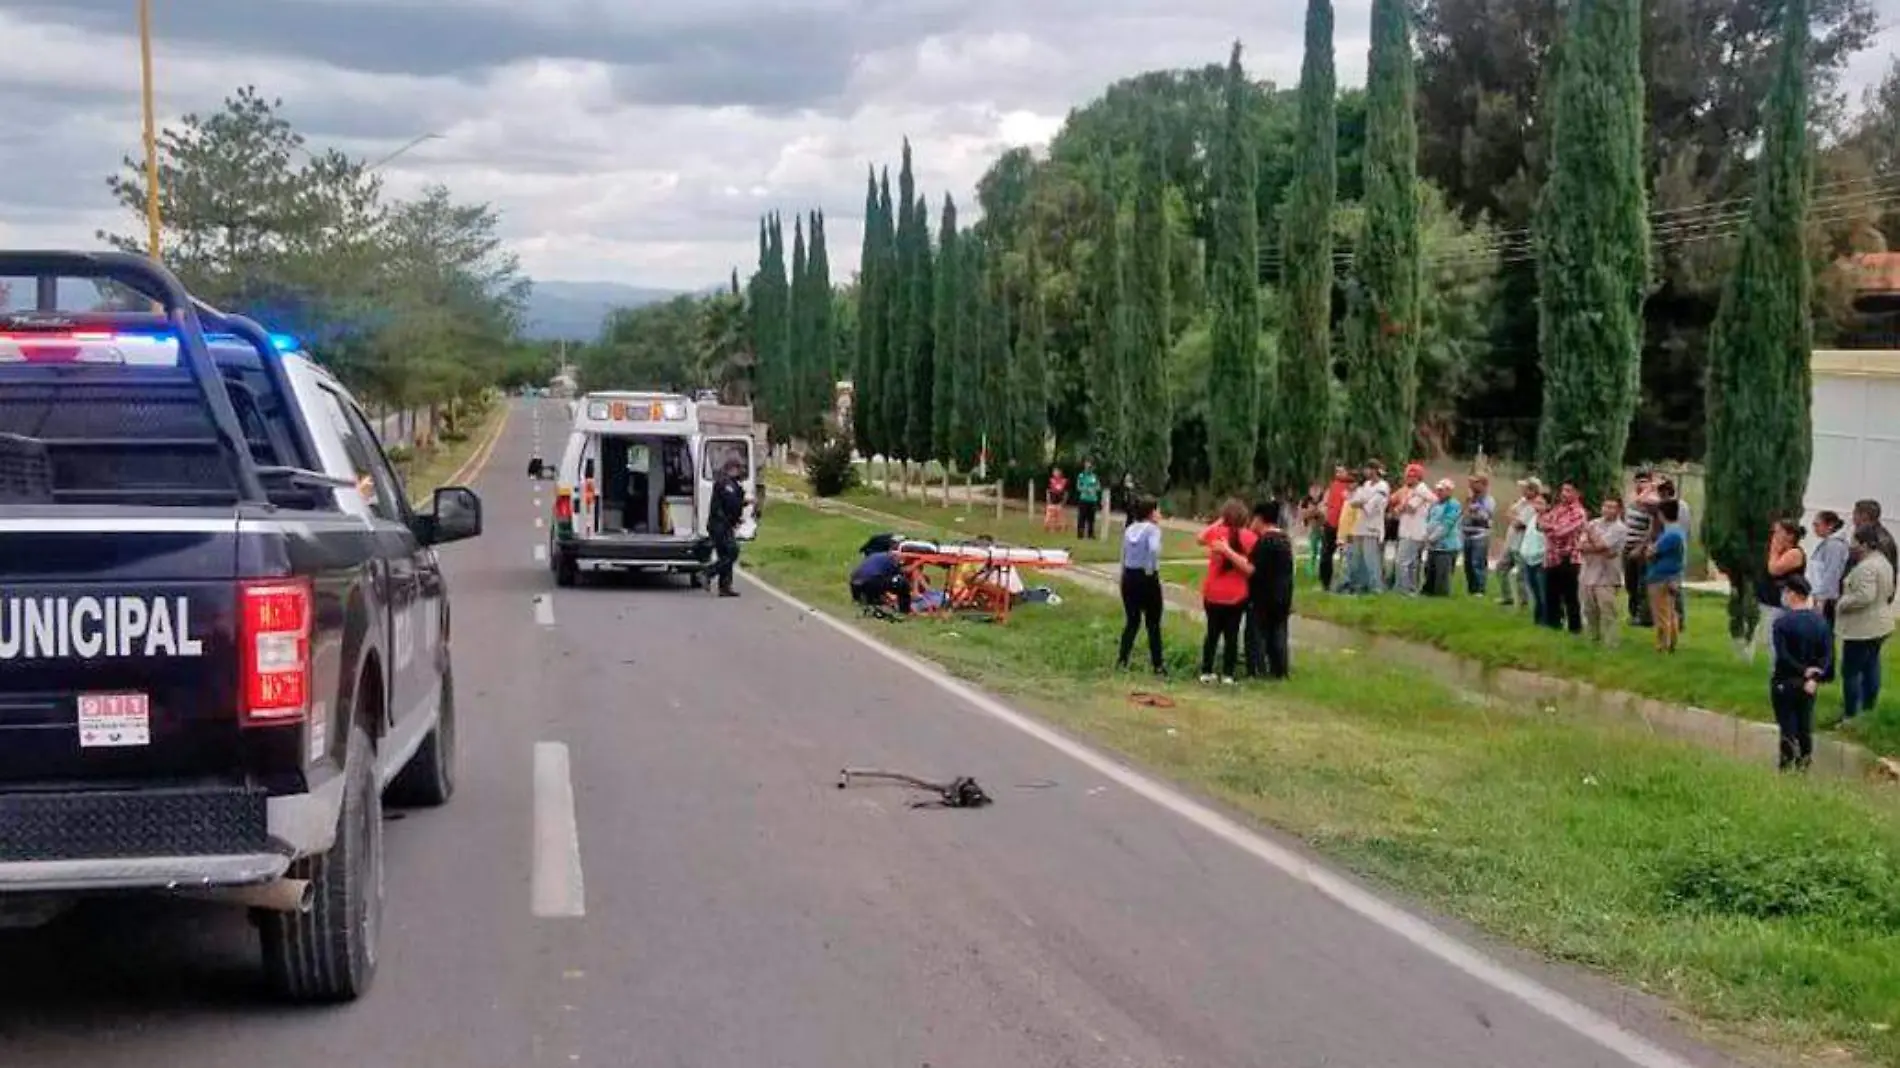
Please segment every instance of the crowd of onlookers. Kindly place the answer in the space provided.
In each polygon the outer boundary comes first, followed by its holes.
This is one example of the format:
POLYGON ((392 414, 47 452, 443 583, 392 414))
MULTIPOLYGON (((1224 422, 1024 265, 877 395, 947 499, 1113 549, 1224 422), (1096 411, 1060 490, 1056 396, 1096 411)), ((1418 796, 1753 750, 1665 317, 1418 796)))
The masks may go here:
MULTIPOLYGON (((1402 594, 1452 597, 1456 572, 1462 567, 1464 594, 1484 599, 1496 574, 1500 605, 1528 611, 1535 623, 1615 647, 1625 625, 1651 629, 1658 651, 1675 653, 1687 616, 1683 585, 1694 527, 1689 507, 1668 477, 1639 471, 1629 495, 1607 494, 1591 514, 1575 484, 1548 487, 1534 477, 1517 482, 1515 498, 1501 511, 1486 475, 1470 476, 1462 493, 1450 478, 1428 485, 1422 464, 1409 464, 1395 488, 1376 459, 1357 472, 1339 467, 1330 486, 1313 488, 1301 509, 1321 586, 1342 595, 1402 594)), ((1863 500, 1854 507, 1851 529, 1834 511, 1817 513, 1811 552, 1807 533, 1795 518, 1776 519, 1755 593, 1761 621, 1739 647, 1751 662, 1764 647, 1772 652, 1771 699, 1783 733, 1782 766, 1805 766, 1811 752, 1815 697, 1821 685, 1840 680, 1845 722, 1872 711, 1880 693, 1880 650, 1894 628, 1896 548, 1877 501, 1863 500)))

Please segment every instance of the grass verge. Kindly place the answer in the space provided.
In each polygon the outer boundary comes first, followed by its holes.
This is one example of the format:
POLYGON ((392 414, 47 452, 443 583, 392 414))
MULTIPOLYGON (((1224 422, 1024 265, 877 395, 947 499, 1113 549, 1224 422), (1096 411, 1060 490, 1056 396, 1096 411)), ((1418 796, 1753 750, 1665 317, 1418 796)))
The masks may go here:
MULTIPOLYGON (((1351 868, 1548 957, 1596 969, 1671 1000, 1717 1028, 1782 1051, 1811 1055, 1847 1051, 1865 1063, 1900 1064, 1900 797, 1861 784, 1793 778, 1613 726, 1491 713, 1410 672, 1366 663, 1348 653, 1301 651, 1294 680, 1279 686, 1210 690, 1189 684, 1165 684, 1177 707, 1160 711, 1131 703, 1128 682, 1107 672, 1120 619, 1110 598, 1061 582, 1062 606, 1024 608, 1005 626, 965 623, 863 624, 879 635, 1187 786, 1305 839, 1351 868)), ((773 512, 747 559, 762 576, 812 604, 852 618, 843 580, 867 525, 786 502, 773 512)), ((1184 619, 1170 618, 1167 632, 1175 678, 1188 677, 1200 634, 1184 619)))
MULTIPOLYGON (((999 519, 993 502, 977 502, 967 509, 961 499, 954 498, 947 509, 936 495, 927 501, 889 496, 876 489, 858 487, 833 500, 868 508, 912 521, 914 525, 907 533, 954 536, 972 538, 986 533, 1005 543, 1068 549, 1075 560, 1092 564, 1117 564, 1120 558, 1118 536, 1120 525, 1102 517, 1102 538, 1086 541, 1075 537, 1073 508, 1067 511, 1068 532, 1050 535, 1043 531, 1041 515, 1027 515, 1020 500, 1010 501, 999 519)), ((1164 532, 1164 557, 1199 557, 1201 553, 1190 534, 1169 529, 1164 532)), ((804 493, 810 492, 803 479, 769 471, 768 480, 773 487, 804 493)))
POLYGON ((406 460, 395 465, 412 500, 425 501, 434 491, 458 473, 493 437, 507 413, 507 403, 495 401, 475 420, 469 424, 466 438, 456 442, 440 442, 430 447, 414 451, 406 460))

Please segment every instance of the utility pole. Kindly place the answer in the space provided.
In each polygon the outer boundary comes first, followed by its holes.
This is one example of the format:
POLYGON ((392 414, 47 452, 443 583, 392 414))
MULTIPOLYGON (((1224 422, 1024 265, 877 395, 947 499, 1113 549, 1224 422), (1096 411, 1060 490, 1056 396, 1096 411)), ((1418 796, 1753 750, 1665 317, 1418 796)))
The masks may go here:
POLYGON ((143 116, 146 177, 146 212, 148 224, 148 253, 155 261, 161 258, 161 224, 159 192, 159 173, 156 134, 150 0, 138 0, 142 68, 143 116))

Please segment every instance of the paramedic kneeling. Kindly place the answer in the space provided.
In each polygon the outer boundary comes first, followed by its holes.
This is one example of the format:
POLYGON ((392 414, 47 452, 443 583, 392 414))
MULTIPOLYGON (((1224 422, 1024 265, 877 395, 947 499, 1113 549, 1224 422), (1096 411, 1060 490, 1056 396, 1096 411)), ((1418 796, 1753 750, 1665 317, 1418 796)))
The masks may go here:
POLYGON ((854 602, 876 610, 884 610, 887 597, 895 596, 899 617, 910 614, 910 586, 896 551, 883 551, 867 554, 851 573, 849 581, 851 595, 854 602))
POLYGON ((735 597, 739 594, 733 587, 735 566, 739 555, 737 532, 744 518, 745 496, 740 480, 745 466, 736 460, 726 464, 712 490, 707 526, 715 557, 708 570, 711 579, 716 582, 718 595, 722 597, 735 597))

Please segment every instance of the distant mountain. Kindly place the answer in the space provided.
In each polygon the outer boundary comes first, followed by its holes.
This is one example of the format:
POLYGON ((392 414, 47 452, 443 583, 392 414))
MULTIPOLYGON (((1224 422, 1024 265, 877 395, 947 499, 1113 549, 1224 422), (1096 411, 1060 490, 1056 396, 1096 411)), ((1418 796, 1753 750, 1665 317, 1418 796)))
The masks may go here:
POLYGON ((591 341, 597 337, 608 314, 616 309, 638 307, 667 300, 680 295, 680 291, 640 287, 610 282, 535 281, 529 301, 527 336, 537 340, 556 340, 591 341))

